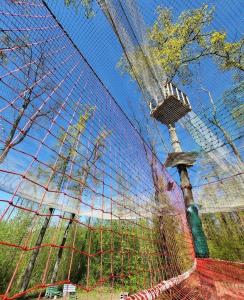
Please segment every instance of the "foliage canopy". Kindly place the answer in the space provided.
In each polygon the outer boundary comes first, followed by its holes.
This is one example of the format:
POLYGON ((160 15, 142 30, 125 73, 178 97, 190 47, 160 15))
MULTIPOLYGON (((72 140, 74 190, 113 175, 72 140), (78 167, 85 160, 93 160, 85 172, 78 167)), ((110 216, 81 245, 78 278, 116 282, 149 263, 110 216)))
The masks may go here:
POLYGON ((148 61, 170 80, 177 76, 180 78, 183 84, 189 83, 192 77, 192 73, 189 67, 194 63, 198 63, 205 57, 211 57, 217 64, 220 69, 224 71, 236 69, 244 71, 243 59, 244 61, 243 50, 244 39, 234 42, 228 42, 226 32, 211 30, 210 25, 213 19, 214 9, 207 6, 209 5, 204 5, 197 9, 182 12, 175 22, 171 9, 158 8, 158 17, 151 28, 148 31, 148 38, 149 42, 144 51, 137 49, 128 55, 133 59, 132 67, 123 55, 120 61, 119 65, 122 69, 130 74, 133 78, 137 78, 137 65, 143 65, 145 69, 148 61))
POLYGON ((66 6, 69 7, 69 6, 74 7, 77 11, 80 5, 83 7, 85 16, 87 19, 91 18, 96 15, 95 14, 93 8, 93 0, 64 0, 66 6))

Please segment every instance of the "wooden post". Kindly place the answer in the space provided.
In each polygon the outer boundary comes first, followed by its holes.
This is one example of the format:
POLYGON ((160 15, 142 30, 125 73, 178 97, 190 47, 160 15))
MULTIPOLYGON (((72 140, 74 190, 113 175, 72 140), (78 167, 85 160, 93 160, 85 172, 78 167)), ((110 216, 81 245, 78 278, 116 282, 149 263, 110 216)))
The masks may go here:
MULTIPOLYGON (((196 257, 205 257, 203 258, 209 257, 209 252, 207 243, 200 218, 198 214, 198 210, 194 202, 191 183, 190 184, 190 179, 188 174, 187 165, 183 164, 178 164, 177 169, 180 177, 181 187, 183 195, 188 224, 191 230, 193 240, 194 244, 195 253, 196 257)), ((182 152, 181 146, 175 129, 175 125, 169 124, 168 126, 171 142, 174 152, 182 152)))
POLYGON ((183 92, 181 90, 182 103, 185 104, 185 98, 183 92))
POLYGON ((170 136, 171 144, 174 151, 175 152, 182 152, 181 146, 177 135, 176 132, 175 125, 173 124, 169 124, 168 127, 169 132, 170 136))
POLYGON ((180 100, 180 97, 179 92, 177 87, 176 86, 177 99, 180 100))
MULTIPOLYGON (((186 165, 181 164, 176 166, 180 177, 181 185, 184 198, 186 209, 189 204, 194 203, 193 195, 189 177, 186 165)), ((174 151, 175 152, 182 152, 181 146, 176 132, 175 125, 173 124, 169 124, 168 127, 169 132, 170 136, 171 144, 174 151)))
POLYGON ((184 199, 185 207, 187 208, 189 205, 194 203, 192 188, 189 177, 187 167, 186 165, 177 165, 177 169, 179 174, 181 183, 181 187, 184 199))

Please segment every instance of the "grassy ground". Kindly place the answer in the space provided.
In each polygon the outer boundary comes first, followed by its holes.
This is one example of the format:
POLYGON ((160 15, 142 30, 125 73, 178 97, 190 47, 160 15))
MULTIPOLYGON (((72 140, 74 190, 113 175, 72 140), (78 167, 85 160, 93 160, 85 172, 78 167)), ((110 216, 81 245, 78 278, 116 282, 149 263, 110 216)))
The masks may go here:
MULTIPOLYGON (((76 300, 74 299, 81 300, 118 300, 122 299, 120 297, 123 292, 122 289, 114 289, 106 287, 101 287, 89 292, 83 291, 78 289, 76 293, 76 298, 70 296, 62 297, 56 297, 56 300, 76 300)), ((38 294, 36 294, 32 296, 30 296, 25 300, 37 300, 38 298, 38 294)), ((42 299, 47 299, 51 300, 49 298, 45 298, 43 293, 43 295, 42 299)), ((51 299, 55 299, 55 296, 54 298, 51 299)))
POLYGON ((78 300, 120 300, 120 296, 122 292, 106 288, 101 288, 99 289, 95 289, 97 290, 86 293, 88 292, 78 292, 77 295, 78 300))

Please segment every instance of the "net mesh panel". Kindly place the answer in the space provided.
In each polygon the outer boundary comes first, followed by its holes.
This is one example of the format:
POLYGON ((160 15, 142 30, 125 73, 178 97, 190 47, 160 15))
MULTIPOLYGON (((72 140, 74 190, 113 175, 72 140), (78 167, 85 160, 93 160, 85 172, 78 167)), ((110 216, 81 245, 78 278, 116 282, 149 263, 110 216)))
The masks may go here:
MULTIPOLYGON (((233 83, 230 74, 224 74, 212 67, 214 75, 207 75, 203 76, 203 72, 209 72, 206 66, 211 62, 206 60, 201 63, 202 71, 197 71, 198 80, 189 88, 183 87, 192 102, 193 111, 180 120, 182 127, 188 131, 195 144, 195 149, 201 152, 195 166, 189 169, 193 183, 195 200, 199 205, 201 214, 207 214, 203 219, 204 226, 209 228, 208 217, 215 220, 214 230, 222 232, 216 238, 211 253, 216 258, 216 249, 219 239, 222 246, 228 245, 237 260, 243 260, 242 242, 235 239, 232 244, 231 238, 225 235, 223 226, 217 225, 219 216, 214 214, 218 212, 223 214, 228 220, 228 224, 223 225, 232 228, 238 237, 243 237, 243 230, 235 218, 229 218, 231 212, 243 221, 243 107, 242 100, 243 94, 243 83, 239 82, 237 86, 231 87, 228 81, 233 83), (218 88, 222 94, 221 98, 213 99, 213 95, 204 88, 204 84, 211 87, 210 92, 214 92, 218 88)), ((175 18, 184 10, 198 8, 202 5, 202 1, 152 1, 149 5, 144 1, 110 1, 102 0, 101 6, 111 23, 124 51, 124 57, 134 78, 142 89, 145 100, 163 98, 161 94, 162 84, 165 79, 164 74, 155 68, 154 59, 147 54, 150 41, 146 32, 154 23, 157 17, 156 9, 158 5, 163 8, 170 8, 175 18)), ((236 1, 232 6, 225 3, 226 9, 224 13, 218 5, 211 29, 220 30, 224 27, 228 32, 228 36, 234 40, 234 27, 237 38, 241 37, 238 17, 233 21, 233 14, 239 17, 240 1, 236 1), (224 20, 230 20, 232 25, 228 25, 224 20)), ((226 246, 225 254, 221 253, 218 258, 233 259, 233 254, 228 255, 226 246)), ((184 150, 193 151, 187 144, 183 142, 184 150)), ((213 236, 210 234, 208 243, 212 244, 213 236)), ((181 129, 179 136, 184 140, 181 129)), ((189 142, 189 136, 185 139, 189 142)))
MULTIPOLYGON (((243 124, 243 107, 241 99, 243 95, 243 84, 241 83, 237 86, 224 93, 221 99, 213 99, 210 93, 206 96, 207 90, 203 88, 203 81, 200 77, 194 87, 193 92, 189 92, 193 99, 193 111, 181 120, 181 124, 188 131, 195 142, 202 151, 202 155, 198 158, 197 165, 191 170, 194 178, 194 190, 195 200, 199 205, 205 230, 207 234, 210 251, 212 257, 239 261, 243 261, 243 231, 242 227, 243 217, 243 124), (198 90, 202 90, 205 94, 200 94, 198 90), (201 96, 205 100, 204 104, 201 100, 201 96), (203 104, 199 108, 199 102, 203 104), (205 103, 210 103, 215 103, 210 105, 205 103)), ((172 8, 175 17, 184 9, 198 8, 202 1, 182 1, 178 3, 174 1, 153 1, 149 4, 144 1, 110 1, 102 0, 100 4, 112 26, 124 51, 124 57, 134 78, 142 90, 146 101, 153 99, 163 99, 162 92, 162 85, 166 77, 155 66, 153 59, 149 54, 148 49, 150 42, 147 38, 146 29, 152 25, 155 19, 157 5, 172 8)), ((231 7, 225 2, 226 9, 223 14, 222 8, 218 7, 212 28, 219 30, 225 27, 230 37, 234 38, 234 27, 236 36, 241 37, 238 17, 233 19, 231 25, 226 24, 225 20, 230 20, 233 14, 239 15, 240 2, 236 1, 231 7)), ((217 86, 223 93, 226 86, 227 80, 232 81, 229 77, 216 70, 212 73, 217 77, 206 76, 212 83, 213 91, 217 86)), ((222 297, 223 295, 216 294, 211 297, 222 297)), ((219 265, 214 271, 220 272, 219 265)))
POLYGON ((112 296, 118 289, 132 292, 151 287, 162 281, 186 272, 193 264, 193 249, 186 221, 181 191, 135 129, 48 8, 42 1, 4 1, 1 7, 0 19, 1 31, 1 109, 1 160, 0 185, 1 189, 0 280, 1 297, 5 299, 16 298, 27 294, 40 297, 47 286, 56 284, 61 290, 64 283, 72 283, 83 291, 91 291, 103 285, 112 296))
MULTIPOLYGON (((187 228, 181 191, 127 118, 86 60, 74 41, 77 37, 68 35, 77 24, 72 22, 72 14, 66 13, 61 2, 54 4, 48 3, 55 13, 43 1, 4 1, 0 14, 1 36, 1 82, 1 113, 0 128, 1 150, 0 183, 1 191, 0 272, 1 280, 0 286, 2 299, 17 298, 26 294, 40 297, 47 286, 54 285, 62 289, 63 283, 74 283, 82 292, 89 291, 84 299, 119 297, 119 291, 127 291, 131 294, 144 289, 130 298, 135 299, 154 299, 160 295, 164 299, 204 299, 227 297, 241 300, 243 289, 243 265, 210 260, 198 260, 197 267, 194 261, 191 239, 187 228), (69 19, 72 24, 69 28, 65 25, 69 19)), ((195 183, 195 194, 203 214, 202 218, 209 241, 212 257, 239 261, 243 259, 242 247, 243 231, 241 224, 244 215, 236 210, 241 206, 241 185, 243 181, 241 166, 235 157, 231 160, 232 150, 224 140, 221 132, 206 119, 206 112, 198 112, 182 123, 205 153, 198 163, 203 167, 201 173, 194 167, 192 171, 198 179, 195 183), (202 131, 206 128, 207 134, 199 134, 199 123, 202 131), (220 257, 219 249, 223 249, 220 257)), ((116 28, 123 28, 123 35, 130 50, 136 45, 140 45, 145 53, 143 19, 139 16, 134 2, 121 8, 121 2, 109 1, 115 11, 119 7, 120 18, 116 28), (130 18, 134 23, 128 27, 127 19, 123 17, 125 11, 131 13, 130 18), (137 37, 133 32, 137 27, 137 37)), ((161 95, 160 86, 164 76, 154 68, 143 73, 145 80, 138 79, 147 100, 161 95), (148 81, 151 85, 142 84, 148 81)), ((220 103, 219 108, 224 109, 222 120, 234 135, 234 139, 241 152, 241 127, 233 121, 233 111, 239 107, 231 102, 234 106, 230 112, 220 103)), ((139 7, 145 19, 147 13, 142 0, 139 7)), ((159 2, 153 0, 152 12, 159 2)), ((106 68, 111 71, 111 65, 106 61, 106 68)))
POLYGON ((167 289, 165 289, 165 285, 159 285, 152 289, 146 290, 136 294, 127 298, 128 300, 143 299, 234 299, 239 300, 243 299, 244 294, 243 291, 243 271, 244 265, 210 259, 198 259, 196 272, 188 273, 183 281, 178 277, 166 282, 167 289))

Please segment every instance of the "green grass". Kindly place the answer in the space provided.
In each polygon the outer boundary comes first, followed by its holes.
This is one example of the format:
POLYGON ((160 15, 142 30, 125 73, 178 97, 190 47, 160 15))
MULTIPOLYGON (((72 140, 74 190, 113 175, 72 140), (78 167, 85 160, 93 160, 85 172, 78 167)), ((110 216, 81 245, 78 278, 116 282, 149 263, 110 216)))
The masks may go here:
POLYGON ((78 291, 77 295, 78 299, 79 300, 119 300, 122 292, 122 290, 117 290, 105 287, 100 287, 93 291, 89 292, 82 291, 78 291))

